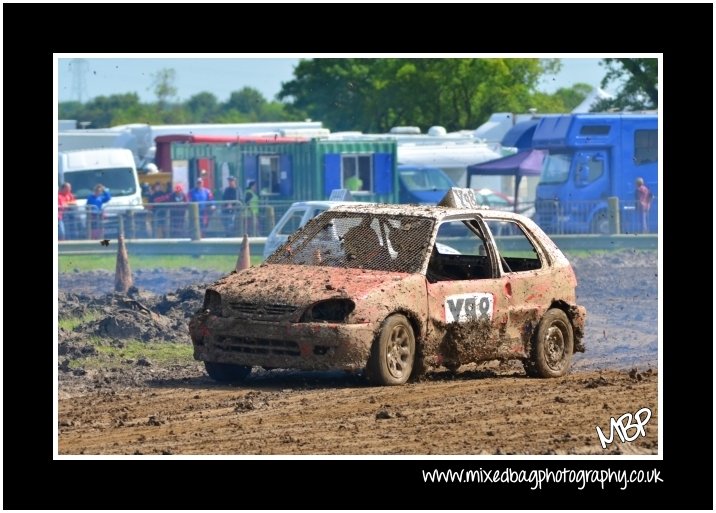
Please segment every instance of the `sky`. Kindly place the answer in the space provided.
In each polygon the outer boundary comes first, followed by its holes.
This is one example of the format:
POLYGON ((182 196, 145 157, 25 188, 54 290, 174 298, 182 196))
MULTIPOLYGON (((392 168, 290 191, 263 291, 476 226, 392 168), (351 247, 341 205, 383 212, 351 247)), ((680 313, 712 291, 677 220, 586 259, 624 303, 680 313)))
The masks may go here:
MULTIPOLYGON (((176 72, 177 99, 183 101, 200 92, 207 91, 216 95, 219 101, 226 101, 231 93, 247 86, 255 88, 261 92, 267 100, 273 100, 281 88, 281 84, 292 79, 293 71, 300 58, 270 58, 266 57, 244 58, 128 58, 90 56, 76 56, 85 59, 83 63, 72 62, 75 56, 57 58, 58 101, 77 100, 81 97, 83 101, 102 95, 136 92, 143 103, 156 101, 152 86, 153 74, 162 69, 171 68, 176 72)), ((539 89, 550 94, 561 87, 569 87, 579 82, 598 87, 605 73, 604 67, 598 65, 599 58, 562 58, 562 70, 557 74, 543 77, 539 89)))

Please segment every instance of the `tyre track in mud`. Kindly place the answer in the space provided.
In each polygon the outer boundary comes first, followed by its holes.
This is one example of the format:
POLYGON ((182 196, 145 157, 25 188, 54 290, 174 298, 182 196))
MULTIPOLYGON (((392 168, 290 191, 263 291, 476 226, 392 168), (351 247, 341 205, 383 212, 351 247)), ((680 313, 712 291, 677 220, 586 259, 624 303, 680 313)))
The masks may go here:
POLYGON ((85 392, 59 400, 59 454, 141 454, 316 455, 487 454, 646 454, 657 453, 657 376, 655 372, 634 373, 610 371, 573 373, 563 378, 548 380, 527 378, 515 372, 496 374, 491 371, 469 370, 453 375, 445 372, 429 374, 426 381, 398 387, 369 388, 352 376, 319 375, 307 388, 303 373, 253 378, 240 387, 217 386, 200 377, 178 384, 169 379, 165 387, 160 379, 153 386, 85 392), (646 428, 646 436, 626 444, 616 442, 603 451, 596 433, 596 425, 608 432, 609 418, 636 411, 648 405, 653 415, 646 428))

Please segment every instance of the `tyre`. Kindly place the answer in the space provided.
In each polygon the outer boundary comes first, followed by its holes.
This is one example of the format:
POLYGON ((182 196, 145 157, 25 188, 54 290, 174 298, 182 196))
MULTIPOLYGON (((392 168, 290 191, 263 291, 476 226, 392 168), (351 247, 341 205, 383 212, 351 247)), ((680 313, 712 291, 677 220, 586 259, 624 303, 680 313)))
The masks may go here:
POLYGON ((207 373, 214 380, 220 382, 236 382, 243 381, 251 372, 251 367, 232 364, 213 362, 204 362, 207 373))
POLYGON ((525 369, 528 375, 545 378, 554 378, 562 376, 568 371, 573 353, 573 333, 572 326, 565 313, 561 309, 554 308, 547 311, 542 318, 533 338, 530 357, 530 361, 525 363, 525 369))
POLYGON ((604 211, 599 211, 594 217, 592 223, 592 232, 598 234, 602 235, 606 235, 610 234, 610 230, 608 214, 604 211))
POLYGON ((411 375, 415 360, 415 336, 411 325, 407 318, 400 314, 395 314, 386 318, 383 323, 379 334, 375 340, 371 349, 371 353, 366 368, 366 376, 373 385, 400 385, 406 383, 411 375))

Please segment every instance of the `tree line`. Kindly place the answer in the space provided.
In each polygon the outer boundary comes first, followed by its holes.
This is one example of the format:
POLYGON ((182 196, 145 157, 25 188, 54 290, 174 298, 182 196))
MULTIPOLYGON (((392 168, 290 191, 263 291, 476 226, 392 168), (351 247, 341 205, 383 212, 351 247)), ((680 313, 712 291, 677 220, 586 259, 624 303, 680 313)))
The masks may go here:
MULTIPOLYGON (((449 131, 477 128, 494 112, 527 112, 530 108, 545 113, 569 112, 586 98, 592 87, 582 82, 549 94, 537 90, 540 80, 559 71, 562 63, 557 59, 513 58, 467 58, 451 59, 429 58, 323 58, 299 61, 293 79, 283 84, 275 100, 267 100, 256 88, 248 87, 232 92, 226 101, 221 101, 211 92, 201 92, 184 101, 176 101, 175 73, 174 69, 162 69, 153 75, 153 88, 157 102, 141 103, 137 92, 97 97, 85 103, 72 101, 59 103, 59 118, 91 122, 91 129, 130 123, 166 124, 201 123, 229 123, 317 119, 333 131, 352 130, 367 132, 385 132, 395 125, 419 126, 425 131, 429 126, 442 125, 449 131)), ((622 85, 616 99, 601 101, 597 110, 633 108, 657 108, 657 59, 603 59, 606 73, 601 87, 615 80, 622 85)))

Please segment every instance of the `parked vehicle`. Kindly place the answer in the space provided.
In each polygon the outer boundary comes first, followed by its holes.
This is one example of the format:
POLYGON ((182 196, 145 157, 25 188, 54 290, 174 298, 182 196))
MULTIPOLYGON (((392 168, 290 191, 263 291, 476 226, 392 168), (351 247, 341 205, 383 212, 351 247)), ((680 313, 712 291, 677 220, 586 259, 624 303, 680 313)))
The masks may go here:
POLYGON ((332 207, 348 203, 356 203, 351 201, 307 201, 293 203, 277 223, 269 234, 265 243, 263 257, 266 259, 295 232, 313 218, 332 207))
POLYGON ((435 204, 443 198, 450 188, 455 186, 454 182, 449 178, 445 172, 436 167, 405 165, 398 165, 399 193, 399 202, 408 204, 412 203, 417 204, 435 204))
MULTIPOLYGON (((641 176, 654 196, 658 196, 658 120, 655 114, 622 113, 618 114, 578 114, 541 118, 532 140, 535 148, 547 149, 549 154, 545 160, 536 194, 536 221, 547 233, 609 233, 608 197, 618 197, 620 204, 620 216, 622 232, 636 231, 635 192, 635 180, 641 176)), ((658 202, 654 200, 648 219, 649 231, 657 232, 658 202)))
POLYGON ((58 152, 58 170, 60 184, 66 181, 71 183, 73 192, 77 199, 77 216, 83 227, 86 219, 85 210, 87 197, 91 194, 97 184, 102 184, 106 188, 110 190, 111 198, 109 202, 103 205, 104 217, 115 217, 119 214, 130 210, 139 211, 143 210, 140 186, 133 156, 131 150, 114 148, 95 149, 64 151, 58 152))
POLYGON ((529 376, 556 377, 566 374, 574 351, 584 351, 583 336, 586 309, 576 304, 574 272, 564 255, 534 222, 518 214, 479 208, 471 189, 452 189, 439 206, 368 204, 339 205, 319 215, 294 234, 261 265, 228 275, 206 289, 203 307, 192 317, 189 327, 196 359, 204 362, 208 374, 217 381, 237 381, 248 377, 253 367, 311 369, 363 369, 371 384, 399 386, 428 367, 442 365, 454 370, 468 362, 520 359, 529 376), (493 236, 505 223, 518 235, 506 243, 493 236), (443 243, 459 244, 459 252, 441 250, 443 243))
MULTIPOLYGON (((510 211, 514 211, 514 197, 506 195, 506 194, 486 188, 476 189, 475 193, 478 204, 489 207, 492 209, 510 211)), ((531 203, 525 204, 519 203, 517 212, 527 217, 533 218, 535 212, 534 207, 531 203)))

